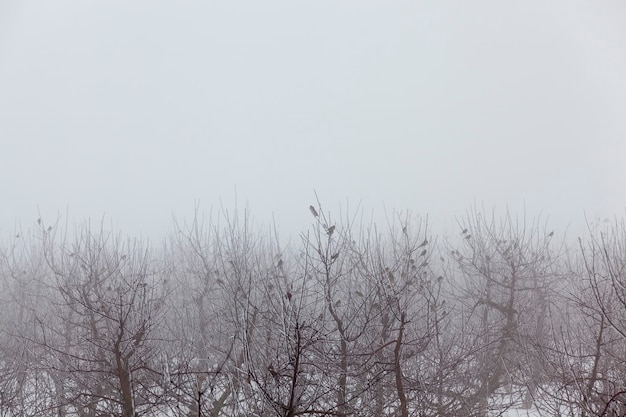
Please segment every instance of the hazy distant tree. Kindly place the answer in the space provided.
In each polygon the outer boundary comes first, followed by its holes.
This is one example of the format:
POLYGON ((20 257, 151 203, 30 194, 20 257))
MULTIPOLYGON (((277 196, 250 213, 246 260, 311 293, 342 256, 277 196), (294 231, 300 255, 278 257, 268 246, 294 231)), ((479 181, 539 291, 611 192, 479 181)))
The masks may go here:
POLYGON ((0 416, 37 416, 43 410, 49 411, 56 403, 56 393, 49 373, 42 370, 45 359, 40 348, 35 342, 38 326, 37 316, 45 313, 50 304, 47 296, 49 276, 40 243, 29 234, 21 231, 8 240, 8 244, 0 249, 0 320, 0 416))
POLYGON ((197 212, 190 222, 174 222, 174 234, 168 241, 166 252, 167 273, 170 296, 167 301, 171 311, 165 322, 173 339, 166 351, 168 394, 171 403, 182 416, 217 415, 227 410, 232 413, 233 398, 236 394, 232 371, 241 365, 242 347, 235 321, 231 315, 231 306, 237 302, 236 295, 229 293, 232 282, 224 268, 228 255, 223 254, 222 231, 197 212))
POLYGON ((529 222, 524 218, 516 219, 507 213, 499 222, 495 215, 473 210, 461 224, 461 245, 451 252, 460 272, 459 284, 461 301, 466 307, 465 332, 473 332, 476 340, 465 347, 469 365, 468 372, 471 376, 467 399, 469 415, 486 415, 489 409, 500 410, 520 400, 529 408, 541 378, 540 357, 535 350, 543 340, 549 327, 548 318, 550 299, 550 287, 557 274, 556 263, 558 258, 553 248, 553 234, 537 221, 529 222), (503 393, 502 389, 511 392, 498 401, 496 394, 503 393))

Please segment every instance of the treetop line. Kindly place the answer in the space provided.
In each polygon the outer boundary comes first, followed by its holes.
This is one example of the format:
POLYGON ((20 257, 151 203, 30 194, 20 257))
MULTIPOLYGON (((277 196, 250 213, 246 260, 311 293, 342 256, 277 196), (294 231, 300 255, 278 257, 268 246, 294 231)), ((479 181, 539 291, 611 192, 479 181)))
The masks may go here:
POLYGON ((457 238, 444 240, 432 234, 425 219, 399 214, 383 226, 358 224, 355 218, 333 219, 319 204, 309 207, 314 226, 294 244, 282 246, 275 234, 253 231, 246 216, 226 215, 214 224, 197 215, 190 221, 174 224, 175 232, 156 247, 86 223, 71 233, 58 222, 49 226, 39 218, 33 231, 17 234, 0 248, 0 332, 0 416, 98 417, 103 416, 424 416, 505 416, 511 409, 524 408, 542 416, 626 416, 626 228, 623 222, 593 224, 572 248, 543 222, 474 210, 460 221, 457 238))

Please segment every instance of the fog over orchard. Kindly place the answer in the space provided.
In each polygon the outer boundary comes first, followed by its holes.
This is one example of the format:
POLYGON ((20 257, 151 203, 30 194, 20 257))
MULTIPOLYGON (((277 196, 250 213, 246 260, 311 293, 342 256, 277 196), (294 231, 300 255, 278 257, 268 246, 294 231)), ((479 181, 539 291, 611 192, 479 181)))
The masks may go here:
POLYGON ((0 357, 1 410, 7 416, 190 416, 227 415, 292 416, 299 415, 423 416, 560 415, 624 416, 626 404, 623 353, 626 341, 623 269, 626 265, 626 225, 622 222, 590 223, 586 235, 571 247, 565 244, 562 231, 550 229, 544 220, 473 208, 459 223, 454 239, 441 239, 429 229, 426 218, 399 213, 383 224, 360 223, 358 215, 337 220, 316 203, 306 210, 314 225, 296 242, 284 245, 271 229, 253 227, 244 213, 226 210, 212 218, 199 211, 190 219, 174 222, 172 233, 149 245, 92 221, 73 227, 38 219, 32 231, 15 234, 0 251, 0 277, 3 282, 0 357))
POLYGON ((149 1, 5 0, 0 7, 0 416, 390 416, 625 416, 625 267, 626 147, 626 8, 621 1, 414 1, 305 1, 169 2, 149 1))

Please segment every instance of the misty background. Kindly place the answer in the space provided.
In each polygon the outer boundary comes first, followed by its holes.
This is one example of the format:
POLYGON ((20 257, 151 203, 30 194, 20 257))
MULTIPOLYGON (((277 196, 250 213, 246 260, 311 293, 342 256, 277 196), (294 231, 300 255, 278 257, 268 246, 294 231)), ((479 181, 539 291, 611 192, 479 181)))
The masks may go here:
POLYGON ((170 226, 172 216, 191 217, 195 208, 249 208, 257 224, 275 221, 281 234, 295 235, 312 223, 308 208, 319 195, 322 205, 334 213, 362 208, 377 217, 396 209, 429 216, 434 226, 447 228, 473 204, 520 210, 524 205, 530 216, 542 212, 557 226, 584 221, 584 217, 622 216, 626 205, 626 117, 626 4, 620 1, 378 1, 133 1, 0 1, 0 232, 3 236, 33 224, 40 214, 50 220, 69 212, 70 219, 106 218, 126 233, 160 237, 170 226))

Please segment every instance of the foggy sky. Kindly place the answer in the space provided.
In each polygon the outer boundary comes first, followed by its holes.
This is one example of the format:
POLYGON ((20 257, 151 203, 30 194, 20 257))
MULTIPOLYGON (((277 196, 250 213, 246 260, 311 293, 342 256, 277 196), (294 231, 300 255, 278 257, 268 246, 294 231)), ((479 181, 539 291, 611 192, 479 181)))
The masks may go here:
POLYGON ((517 209, 525 205, 530 214, 542 212, 558 225, 589 216, 623 215, 626 204, 626 6, 622 1, 390 1, 77 1, 4 0, 0 4, 0 235, 32 225, 40 214, 51 220, 68 211, 71 219, 100 218, 103 214, 126 233, 158 236, 169 229, 173 212, 180 218, 191 216, 196 202, 204 210, 247 206, 258 224, 276 220, 281 233, 297 233, 312 222, 307 206, 315 202, 314 190, 333 215, 360 206, 378 216, 395 209, 429 216, 435 224, 449 224, 475 203, 517 209))

